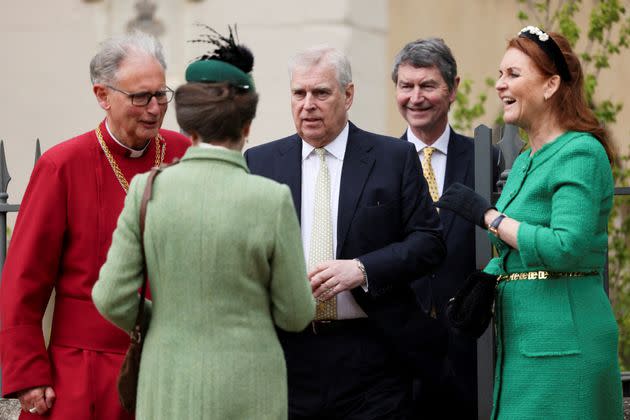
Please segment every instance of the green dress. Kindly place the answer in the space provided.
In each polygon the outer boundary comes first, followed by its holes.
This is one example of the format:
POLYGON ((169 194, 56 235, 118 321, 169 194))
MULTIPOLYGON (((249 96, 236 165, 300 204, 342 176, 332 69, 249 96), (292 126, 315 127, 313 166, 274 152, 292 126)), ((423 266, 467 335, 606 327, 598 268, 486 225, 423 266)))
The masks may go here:
MULTIPOLYGON (((292 331, 301 331, 314 316, 315 303, 306 274, 299 224, 288 187, 249 173, 243 156, 238 152, 218 148, 206 149, 190 147, 178 165, 168 168, 155 179, 152 199, 148 206, 144 239, 152 296, 151 319, 143 350, 140 370, 136 419, 141 420, 205 419, 286 419, 288 414, 288 395, 285 359, 274 327, 292 331)), ((93 291, 94 304, 106 318, 125 330, 130 330, 136 315, 142 265, 138 223, 139 206, 147 177, 145 173, 133 179, 112 240, 112 244, 93 291)))
POLYGON ((558 419, 611 420, 622 419, 622 391, 617 357, 618 331, 611 307, 602 285, 602 273, 606 264, 607 244, 607 224, 612 205, 614 186, 609 162, 603 146, 590 134, 568 131, 532 155, 528 149, 516 159, 496 209, 521 222, 517 235, 518 251, 490 235, 499 253, 485 268, 487 273, 498 274, 544 270, 558 272, 599 272, 591 276, 500 282, 497 288, 495 315, 497 339, 493 418, 500 420, 558 419))

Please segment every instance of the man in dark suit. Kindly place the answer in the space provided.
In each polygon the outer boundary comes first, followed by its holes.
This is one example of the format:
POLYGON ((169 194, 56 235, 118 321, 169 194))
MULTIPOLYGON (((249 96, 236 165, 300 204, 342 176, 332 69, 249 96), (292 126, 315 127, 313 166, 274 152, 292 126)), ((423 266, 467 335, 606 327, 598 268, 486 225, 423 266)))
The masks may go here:
MULTIPOLYGON (((414 145, 423 166, 422 173, 429 184, 434 202, 455 181, 474 188, 474 144, 472 139, 456 133, 448 124, 448 112, 456 97, 459 80, 456 62, 449 48, 442 39, 430 38, 408 43, 396 56, 391 77, 396 85, 396 98, 399 111, 408 124, 408 128, 401 138, 414 145)), ((450 332, 449 337, 448 356, 443 368, 436 378, 416 381, 414 389, 414 410, 416 418, 444 418, 477 419, 476 399, 476 341, 450 332)), ((444 314, 445 305, 475 268, 475 229, 473 225, 448 210, 441 210, 440 214, 447 246, 447 257, 435 271, 413 282, 413 287, 424 310, 441 321, 446 330, 448 326, 444 314)), ((498 177, 498 150, 494 149, 494 162, 493 173, 495 181, 498 177)), ((436 363, 427 359, 428 364, 436 363)))
POLYGON ((278 332, 287 360, 290 419, 407 419, 411 387, 410 364, 445 350, 445 336, 437 323, 420 310, 410 286, 412 280, 427 273, 441 262, 445 252, 438 215, 433 208, 425 180, 417 176, 421 169, 414 147, 409 143, 363 131, 348 121, 348 111, 352 104, 354 91, 349 61, 340 51, 328 47, 316 47, 299 54, 290 62, 292 111, 297 134, 248 150, 245 156, 252 172, 289 185, 301 224, 304 249, 314 295, 318 300, 318 312, 312 325, 300 333, 278 332))

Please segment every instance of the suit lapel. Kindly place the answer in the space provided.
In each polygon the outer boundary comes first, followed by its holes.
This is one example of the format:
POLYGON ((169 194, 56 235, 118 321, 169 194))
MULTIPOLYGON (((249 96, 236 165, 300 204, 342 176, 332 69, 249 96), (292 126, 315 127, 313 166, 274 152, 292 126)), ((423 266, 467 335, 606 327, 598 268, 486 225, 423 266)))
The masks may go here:
MULTIPOLYGON (((466 145, 462 142, 457 133, 451 128, 448 147, 447 162, 445 172, 445 176, 443 192, 451 185, 455 182, 465 184, 466 176, 472 165, 472 156, 466 153, 466 145)), ((448 210, 440 210, 440 218, 442 222, 444 237, 447 237, 452 225, 454 218, 454 213, 448 210)), ((400 138, 407 141, 407 132, 406 130, 400 138)))
MULTIPOLYGON (((449 140, 445 178, 443 192, 451 185, 456 182, 465 184, 466 176, 472 164, 471 159, 473 157, 466 153, 466 148, 457 134, 451 128, 451 132, 449 140)), ((448 210, 441 210, 440 215, 444 231, 444 237, 448 236, 454 217, 454 213, 448 210)))
POLYGON ((275 171, 277 175, 277 181, 288 185, 291 191, 294 204, 297 214, 299 220, 301 220, 301 188, 302 166, 302 158, 301 154, 302 146, 302 142, 299 136, 295 135, 279 146, 279 158, 273 162, 276 166, 275 171))
POLYGON ((361 135, 361 130, 349 122, 349 133, 343 165, 340 186, 337 234, 337 257, 338 259, 343 246, 352 220, 356 211, 358 201, 362 193, 369 174, 374 162, 374 157, 372 151, 372 145, 367 142, 361 135))

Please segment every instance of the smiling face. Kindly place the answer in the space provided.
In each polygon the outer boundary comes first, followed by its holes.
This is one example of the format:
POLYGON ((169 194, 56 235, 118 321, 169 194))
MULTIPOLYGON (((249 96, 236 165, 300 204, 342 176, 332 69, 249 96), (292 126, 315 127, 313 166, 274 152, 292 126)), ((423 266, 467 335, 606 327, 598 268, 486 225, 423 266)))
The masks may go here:
POLYGON ((503 118, 506 123, 513 124, 528 130, 538 121, 542 120, 547 116, 548 108, 545 103, 545 96, 550 97, 549 88, 550 78, 544 77, 529 57, 521 51, 514 48, 509 48, 504 55, 499 68, 499 78, 495 85, 498 95, 502 102, 504 113, 503 118))
MULTIPOLYGON (((149 139, 156 137, 167 109, 167 104, 158 104, 156 99, 152 98, 146 106, 136 106, 131 103, 131 99, 125 94, 109 88, 104 84, 95 84, 93 88, 101 107, 107 111, 107 119, 109 127, 118 140, 130 147, 135 148, 143 147, 149 139)), ((115 80, 110 84, 115 88, 129 93, 154 92, 166 89, 164 68, 155 58, 147 54, 131 53, 120 63, 115 80)))
POLYGON ((399 111, 417 137, 427 144, 432 144, 444 131, 448 122, 448 112, 451 104, 455 99, 459 77, 455 81, 455 86, 451 92, 437 67, 415 67, 409 64, 401 64, 398 69, 398 79, 396 85, 396 99, 399 111))
POLYGON ((331 64, 321 63, 310 67, 298 66, 293 69, 291 80, 291 105, 294 122, 298 135, 309 144, 316 148, 325 146, 334 140, 344 127, 348 121, 347 112, 352 104, 354 88, 352 82, 343 89, 339 84, 335 69, 331 64))

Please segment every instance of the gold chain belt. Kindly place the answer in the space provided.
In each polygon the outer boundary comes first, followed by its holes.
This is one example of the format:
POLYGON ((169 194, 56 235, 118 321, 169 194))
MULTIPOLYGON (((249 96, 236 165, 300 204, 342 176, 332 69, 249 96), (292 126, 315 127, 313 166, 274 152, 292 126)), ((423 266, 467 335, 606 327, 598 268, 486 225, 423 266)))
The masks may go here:
POLYGON ((580 277, 596 275, 599 273, 597 271, 585 272, 554 272, 544 271, 535 271, 514 273, 499 275, 496 282, 506 281, 525 280, 541 280, 550 278, 571 277, 580 277))

